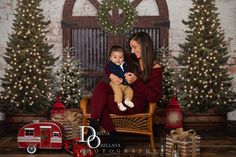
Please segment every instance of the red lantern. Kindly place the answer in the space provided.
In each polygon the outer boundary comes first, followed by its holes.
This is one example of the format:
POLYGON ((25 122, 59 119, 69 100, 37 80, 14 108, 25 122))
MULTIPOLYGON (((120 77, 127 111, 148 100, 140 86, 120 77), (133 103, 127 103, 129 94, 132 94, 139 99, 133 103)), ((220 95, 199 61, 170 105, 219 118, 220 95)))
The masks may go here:
POLYGON ((63 115, 64 114, 65 106, 61 103, 60 98, 61 97, 57 97, 57 99, 52 108, 50 112, 51 116, 51 118, 55 117, 56 116, 63 115))
POLYGON ((168 106, 167 105, 166 120, 166 128, 171 129, 182 128, 182 114, 179 103, 177 100, 176 96, 173 96, 170 100, 168 106))

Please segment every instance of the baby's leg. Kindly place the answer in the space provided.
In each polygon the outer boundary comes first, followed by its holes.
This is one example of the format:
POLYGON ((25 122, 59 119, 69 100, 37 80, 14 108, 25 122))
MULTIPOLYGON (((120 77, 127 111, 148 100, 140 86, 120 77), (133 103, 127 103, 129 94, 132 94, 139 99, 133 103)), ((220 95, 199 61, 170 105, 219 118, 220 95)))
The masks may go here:
POLYGON ((127 86, 123 92, 124 92, 124 96, 125 100, 124 102, 128 107, 133 108, 134 107, 134 103, 131 101, 133 97, 133 91, 131 87, 127 86))
POLYGON ((118 108, 122 111, 125 111, 127 109, 122 103, 123 97, 122 88, 121 90, 121 85, 113 84, 115 83, 110 82, 110 84, 113 90, 114 94, 114 101, 118 104, 118 108))

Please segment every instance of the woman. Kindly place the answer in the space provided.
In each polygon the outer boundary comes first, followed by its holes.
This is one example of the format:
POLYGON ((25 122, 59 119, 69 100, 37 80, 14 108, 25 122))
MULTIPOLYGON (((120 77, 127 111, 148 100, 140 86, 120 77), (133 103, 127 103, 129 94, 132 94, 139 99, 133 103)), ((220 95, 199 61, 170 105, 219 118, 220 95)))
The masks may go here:
MULTIPOLYGON (((132 35, 129 41, 129 43, 131 50, 131 54, 135 56, 129 63, 129 65, 132 65, 130 70, 131 72, 126 73, 125 76, 126 81, 130 84, 134 92, 133 100, 134 106, 133 108, 126 108, 128 110, 121 112, 114 101, 114 94, 112 89, 110 85, 104 82, 101 82, 97 84, 93 92, 93 95, 91 99, 91 119, 90 124, 97 132, 101 126, 112 135, 116 134, 115 133, 115 128, 112 122, 112 120, 109 114, 132 114, 141 113, 147 111, 148 106, 148 102, 156 102, 161 99, 162 95, 161 91, 162 71, 161 66, 155 61, 156 55, 153 46, 153 42, 151 38, 147 33, 143 32, 139 32, 132 35)), ((110 73, 106 66, 105 71, 106 73, 113 82, 119 84, 123 81, 116 76, 110 73)))

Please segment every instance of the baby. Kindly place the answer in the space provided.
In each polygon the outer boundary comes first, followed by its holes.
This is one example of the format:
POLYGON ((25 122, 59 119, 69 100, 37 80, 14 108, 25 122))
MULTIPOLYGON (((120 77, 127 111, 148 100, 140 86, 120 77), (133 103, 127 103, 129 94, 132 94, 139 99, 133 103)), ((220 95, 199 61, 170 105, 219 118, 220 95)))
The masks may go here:
POLYGON ((131 101, 133 97, 133 91, 131 87, 130 87, 125 79, 124 75, 128 72, 128 64, 124 61, 125 57, 125 52, 123 48, 119 46, 113 46, 110 50, 109 54, 110 56, 110 61, 108 64, 108 68, 112 74, 113 74, 122 79, 122 83, 118 84, 111 81, 110 84, 114 92, 114 100, 117 104, 120 111, 124 111, 128 108, 126 106, 133 108, 134 106, 133 102, 131 101), (123 101, 123 95, 125 100, 123 105, 123 101))

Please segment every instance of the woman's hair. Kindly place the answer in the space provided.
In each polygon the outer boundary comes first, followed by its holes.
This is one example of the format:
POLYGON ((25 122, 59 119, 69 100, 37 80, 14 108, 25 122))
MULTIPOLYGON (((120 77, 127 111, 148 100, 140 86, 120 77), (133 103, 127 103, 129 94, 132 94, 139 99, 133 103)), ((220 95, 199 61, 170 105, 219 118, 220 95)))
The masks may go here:
MULTIPOLYGON (((154 51, 153 42, 150 36, 145 32, 138 32, 136 33, 135 33, 130 37, 129 42, 129 44, 131 40, 137 41, 136 42, 140 45, 141 49, 141 57, 143 61, 144 65, 143 75, 142 77, 144 81, 147 81, 148 77, 149 79, 150 77, 154 62, 156 59, 156 55, 154 51)), ((137 57, 136 59, 133 59, 133 61, 136 66, 133 67, 140 68, 137 57)), ((135 68, 134 71, 136 71, 135 68)), ((138 69, 139 71, 141 70, 139 69, 138 69)))

